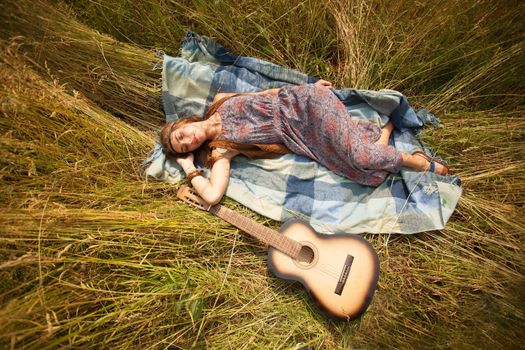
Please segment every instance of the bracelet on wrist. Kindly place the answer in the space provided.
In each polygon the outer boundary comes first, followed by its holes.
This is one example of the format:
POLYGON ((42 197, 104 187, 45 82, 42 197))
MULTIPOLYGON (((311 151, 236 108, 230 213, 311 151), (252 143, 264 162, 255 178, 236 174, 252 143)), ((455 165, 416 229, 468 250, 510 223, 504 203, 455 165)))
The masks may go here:
POLYGON ((203 176, 203 174, 198 170, 196 169, 187 174, 186 182, 189 184, 191 184, 192 179, 198 176, 203 176))

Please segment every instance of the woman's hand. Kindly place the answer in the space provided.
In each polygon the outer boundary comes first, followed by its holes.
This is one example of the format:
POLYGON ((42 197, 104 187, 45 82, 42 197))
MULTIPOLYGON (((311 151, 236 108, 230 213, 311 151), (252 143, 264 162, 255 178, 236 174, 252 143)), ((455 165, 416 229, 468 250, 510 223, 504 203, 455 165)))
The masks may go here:
POLYGON ((194 160, 194 156, 193 153, 189 153, 188 156, 179 158, 176 158, 177 163, 181 166, 186 173, 188 173, 194 170, 195 170, 194 160))
POLYGON ((321 79, 316 82, 315 81, 315 85, 319 85, 324 86, 328 88, 332 88, 332 83, 328 81, 321 79))

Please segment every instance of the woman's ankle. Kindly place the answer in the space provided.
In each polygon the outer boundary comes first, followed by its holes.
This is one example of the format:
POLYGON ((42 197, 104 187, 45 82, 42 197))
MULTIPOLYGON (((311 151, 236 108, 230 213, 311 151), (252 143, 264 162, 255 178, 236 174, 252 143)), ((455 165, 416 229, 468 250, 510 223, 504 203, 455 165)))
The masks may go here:
POLYGON ((430 166, 430 162, 424 158, 420 156, 410 154, 406 153, 402 153, 403 163, 403 165, 412 169, 420 172, 428 170, 430 166))

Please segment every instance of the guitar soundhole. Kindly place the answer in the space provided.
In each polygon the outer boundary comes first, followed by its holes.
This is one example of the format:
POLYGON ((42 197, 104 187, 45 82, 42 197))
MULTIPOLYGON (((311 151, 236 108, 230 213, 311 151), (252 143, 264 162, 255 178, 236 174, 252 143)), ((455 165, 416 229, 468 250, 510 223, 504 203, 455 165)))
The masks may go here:
POLYGON ((312 248, 308 246, 304 245, 303 245, 299 253, 297 260, 301 265, 308 265, 313 262, 315 255, 315 254, 312 248))

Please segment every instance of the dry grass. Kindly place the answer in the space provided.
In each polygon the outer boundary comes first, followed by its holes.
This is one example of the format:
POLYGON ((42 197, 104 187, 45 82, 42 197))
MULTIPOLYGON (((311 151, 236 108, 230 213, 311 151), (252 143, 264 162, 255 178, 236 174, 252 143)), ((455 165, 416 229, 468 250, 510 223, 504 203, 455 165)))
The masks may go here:
MULTIPOLYGON (((523 70, 522 3, 509 1, 506 7, 483 1, 451 1, 437 5, 408 1, 398 2, 330 1, 309 2, 269 1, 219 2, 199 1, 72 1, 66 6, 41 0, 2 3, 0 10, 0 79, 0 201, 0 347, 20 349, 91 348, 142 348, 291 349, 301 341, 320 349, 374 348, 488 348, 505 349, 521 347, 525 300, 524 281, 525 132, 523 114, 523 79, 515 73, 523 70), (368 312, 358 321, 343 324, 330 321, 317 311, 301 287, 268 275, 264 248, 221 220, 177 202, 171 185, 143 180, 140 163, 152 145, 155 131, 163 120, 158 101, 160 73, 150 70, 156 59, 151 50, 152 46, 175 51, 186 27, 211 36, 240 53, 259 57, 335 80, 339 84, 370 88, 394 87, 406 93, 416 105, 428 107, 439 114, 445 127, 428 133, 424 136, 452 165, 452 170, 462 177, 465 194, 445 230, 408 236, 394 236, 385 247, 386 236, 366 236, 377 249, 381 262, 380 286, 368 312)), ((236 206, 241 211, 274 228, 278 225, 236 206)))

